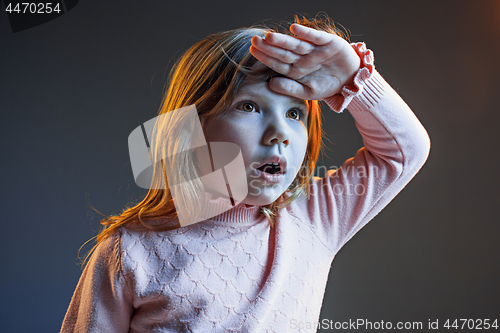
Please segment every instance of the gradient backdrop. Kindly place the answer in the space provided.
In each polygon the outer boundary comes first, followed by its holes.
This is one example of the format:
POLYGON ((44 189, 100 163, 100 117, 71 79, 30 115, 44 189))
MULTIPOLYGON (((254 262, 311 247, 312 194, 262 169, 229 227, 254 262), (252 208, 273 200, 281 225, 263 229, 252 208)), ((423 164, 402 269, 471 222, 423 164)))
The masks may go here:
MULTIPOLYGON (((500 0, 384 1, 289 0, 283 1, 111 1, 81 0, 72 10, 47 23, 13 34, 3 3, 0 8, 1 213, 0 320, 3 332, 58 332, 81 271, 77 257, 78 248, 98 231, 100 218, 88 205, 106 214, 118 213, 128 202, 140 199, 146 193, 135 185, 129 161, 127 138, 133 129, 156 115, 167 74, 174 60, 192 44, 209 34, 271 20, 291 19, 295 13, 315 14, 323 11, 352 32, 352 41, 364 41, 375 53, 377 68, 412 108, 430 134, 432 147, 427 164, 399 196, 340 251, 332 266, 321 317, 337 321, 364 319, 372 321, 422 321, 425 326, 429 319, 481 318, 500 319, 500 217, 499 137, 500 111, 500 0)), ((325 109, 325 125, 330 142, 322 164, 336 167, 362 147, 362 142, 349 113, 338 115, 325 109)))

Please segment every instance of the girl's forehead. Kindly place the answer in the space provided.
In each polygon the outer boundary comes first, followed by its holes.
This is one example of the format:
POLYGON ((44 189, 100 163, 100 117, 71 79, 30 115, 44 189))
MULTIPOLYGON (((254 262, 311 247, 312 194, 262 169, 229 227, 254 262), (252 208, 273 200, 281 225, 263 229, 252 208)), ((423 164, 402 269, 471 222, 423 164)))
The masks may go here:
POLYGON ((269 82, 255 81, 248 80, 244 82, 240 87, 237 92, 235 97, 244 96, 259 98, 263 98, 265 97, 269 98, 273 98, 281 100, 288 100, 289 103, 303 105, 307 107, 308 105, 307 101, 296 97, 279 93, 272 90, 269 86, 269 82))

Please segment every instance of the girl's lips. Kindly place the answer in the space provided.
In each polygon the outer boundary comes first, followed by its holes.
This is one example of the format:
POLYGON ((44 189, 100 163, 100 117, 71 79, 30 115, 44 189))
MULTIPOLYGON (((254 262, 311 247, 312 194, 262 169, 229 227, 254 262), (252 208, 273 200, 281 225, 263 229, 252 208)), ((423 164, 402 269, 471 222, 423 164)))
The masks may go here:
POLYGON ((256 173, 258 178, 260 178, 264 180, 268 183, 272 183, 274 184, 278 183, 282 181, 285 175, 282 173, 271 174, 257 169, 254 169, 256 173))
POLYGON ((277 163, 280 165, 280 169, 279 173, 282 174, 286 173, 287 163, 286 158, 282 156, 274 155, 273 155, 264 160, 256 169, 258 169, 262 167, 267 164, 272 163, 277 163))

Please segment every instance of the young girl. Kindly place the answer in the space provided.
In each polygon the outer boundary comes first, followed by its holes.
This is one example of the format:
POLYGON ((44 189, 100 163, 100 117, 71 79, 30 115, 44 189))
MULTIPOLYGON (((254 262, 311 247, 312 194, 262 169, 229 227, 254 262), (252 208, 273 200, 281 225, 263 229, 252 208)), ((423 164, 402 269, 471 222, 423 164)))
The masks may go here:
MULTIPOLYGON (((105 226, 81 277, 64 320, 61 332, 279 332, 304 331, 319 320, 320 310, 331 263, 338 250, 384 207, 409 182, 426 160, 429 149, 429 139, 424 129, 406 104, 375 70, 373 54, 362 43, 348 44, 327 19, 296 18, 295 23, 281 33, 261 28, 244 28, 211 35, 190 48, 175 66, 160 114, 195 104, 207 142, 230 142, 240 147, 249 193, 240 203, 212 192, 208 194, 204 210, 222 208, 223 213, 189 226, 179 224, 172 194, 167 183, 164 189, 154 184, 142 202, 118 215, 102 221, 105 226), (330 170, 324 178, 313 177, 321 143, 321 117, 318 101, 325 101, 332 110, 339 112, 348 107, 364 140, 364 146, 338 170, 330 170)), ((185 160, 196 168, 177 164, 180 174, 186 170, 200 176, 209 161, 200 156, 185 160)), ((189 136, 178 136, 172 144, 191 147, 189 136)), ((185 188, 183 194, 194 193, 185 188)))

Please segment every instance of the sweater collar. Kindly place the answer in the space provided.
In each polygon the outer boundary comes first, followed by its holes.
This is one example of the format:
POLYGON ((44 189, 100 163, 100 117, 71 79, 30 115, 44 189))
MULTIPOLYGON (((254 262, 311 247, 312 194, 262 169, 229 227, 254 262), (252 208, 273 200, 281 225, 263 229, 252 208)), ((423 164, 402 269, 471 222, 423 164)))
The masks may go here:
POLYGON ((261 212, 260 206, 248 206, 243 203, 240 203, 234 206, 232 205, 230 200, 222 197, 219 197, 213 200, 210 193, 207 198, 207 205, 206 209, 207 215, 212 211, 225 211, 222 213, 206 219, 211 221, 218 222, 240 224, 254 223, 258 220, 265 216, 261 212))

